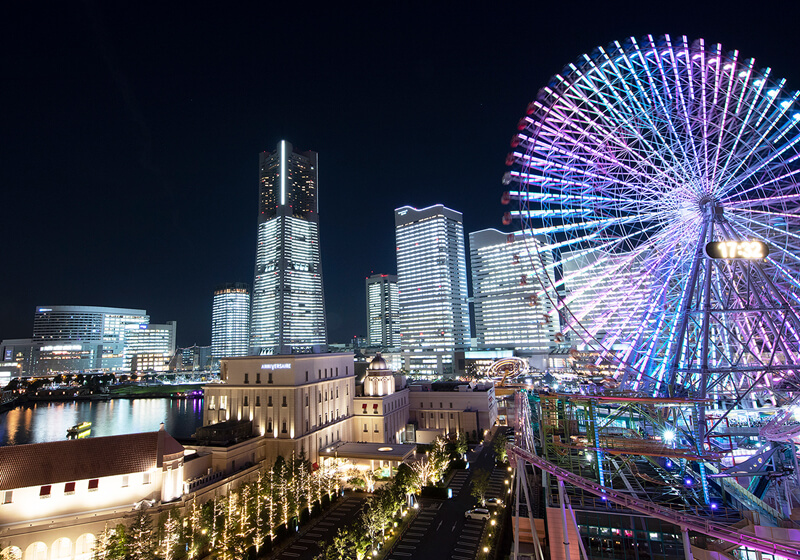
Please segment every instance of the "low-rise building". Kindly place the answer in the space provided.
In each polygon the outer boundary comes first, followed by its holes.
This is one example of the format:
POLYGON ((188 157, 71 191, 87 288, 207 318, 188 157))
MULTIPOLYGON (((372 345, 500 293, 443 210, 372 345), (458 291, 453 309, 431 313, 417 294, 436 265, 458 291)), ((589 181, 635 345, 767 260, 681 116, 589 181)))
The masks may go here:
POLYGON ((363 394, 355 397, 354 402, 355 415, 353 419, 354 425, 354 437, 357 441, 372 443, 405 443, 405 436, 409 415, 409 389, 404 386, 403 377, 394 374, 380 354, 380 353, 369 363, 363 385, 363 394))
POLYGON ((497 407, 493 383, 439 382, 417 382, 409 385, 410 421, 417 423, 417 443, 427 443, 438 435, 447 435, 451 433, 466 433, 469 437, 479 439, 485 430, 491 429, 497 419, 497 407))
POLYGON ((162 429, 154 432, 0 447, 0 541, 14 546, 25 553, 25 558, 69 558, 89 560, 95 539, 107 520, 131 511, 137 503, 171 502, 184 494, 184 448, 164 430, 162 425, 162 429))
POLYGON ((220 383, 205 385, 204 414, 204 426, 230 420, 252 420, 255 434, 264 437, 263 445, 266 461, 274 461, 279 454, 284 457, 303 454, 314 463, 318 461, 320 450, 338 441, 352 441, 353 399, 355 395, 355 383, 353 355, 348 353, 327 353, 223 358, 220 363, 220 383))

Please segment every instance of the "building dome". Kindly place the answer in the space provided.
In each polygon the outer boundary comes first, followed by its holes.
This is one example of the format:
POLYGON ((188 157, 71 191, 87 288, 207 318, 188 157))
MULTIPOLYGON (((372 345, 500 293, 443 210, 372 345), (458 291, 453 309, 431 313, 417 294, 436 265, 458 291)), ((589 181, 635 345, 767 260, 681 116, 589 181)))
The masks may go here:
POLYGON ((381 357, 380 353, 377 353, 375 357, 369 364, 367 368, 369 372, 376 371, 385 371, 389 369, 387 362, 381 357))

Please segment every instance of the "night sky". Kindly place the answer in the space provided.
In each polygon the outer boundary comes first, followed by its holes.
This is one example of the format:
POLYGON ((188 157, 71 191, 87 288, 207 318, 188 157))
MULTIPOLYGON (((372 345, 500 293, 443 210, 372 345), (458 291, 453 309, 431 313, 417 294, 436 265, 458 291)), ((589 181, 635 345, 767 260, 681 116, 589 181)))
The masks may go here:
POLYGON ((372 2, 357 8, 350 2, 179 3, 180 2, 15 2, 0 9, 0 157, 2 266, 0 272, 0 339, 30 337, 36 305, 100 305, 147 309, 153 322, 178 320, 178 345, 210 344, 212 291, 219 282, 242 281, 252 285, 256 230, 258 154, 285 138, 298 149, 319 152, 321 243, 330 342, 340 342, 365 333, 364 278, 372 272, 395 273, 393 208, 441 203, 464 213, 465 232, 501 226, 504 161, 523 110, 552 75, 593 47, 634 35, 669 33, 720 42, 788 80, 790 90, 800 88, 800 39, 797 2, 608 2, 444 3, 372 2))

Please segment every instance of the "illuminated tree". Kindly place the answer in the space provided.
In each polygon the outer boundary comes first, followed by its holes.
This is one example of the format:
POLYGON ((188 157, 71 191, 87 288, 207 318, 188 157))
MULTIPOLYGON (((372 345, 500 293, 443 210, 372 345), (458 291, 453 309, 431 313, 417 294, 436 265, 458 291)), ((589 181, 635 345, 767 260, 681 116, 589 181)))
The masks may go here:
POLYGON ((150 516, 143 510, 139 510, 130 527, 128 533, 130 538, 129 543, 129 547, 130 555, 133 560, 152 560, 155 550, 155 543, 153 537, 153 525, 150 516))
POLYGON ((481 469, 474 473, 471 482, 472 487, 471 490, 471 495, 477 499, 483 507, 485 504, 485 495, 488 490, 490 473, 486 470, 481 469))
POLYGON ((172 560, 176 557, 175 550, 176 546, 180 539, 180 519, 179 514, 174 509, 168 512, 167 518, 163 526, 162 535, 160 546, 164 560, 172 560))

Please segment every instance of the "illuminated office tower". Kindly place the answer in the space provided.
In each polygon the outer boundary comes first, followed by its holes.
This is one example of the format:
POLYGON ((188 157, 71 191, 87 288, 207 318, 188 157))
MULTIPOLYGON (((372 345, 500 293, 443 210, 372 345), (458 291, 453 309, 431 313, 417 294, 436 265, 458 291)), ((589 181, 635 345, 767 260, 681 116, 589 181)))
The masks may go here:
POLYGON ((33 328, 34 361, 33 372, 39 374, 74 371, 129 371, 130 361, 125 364, 126 334, 132 329, 137 329, 150 322, 146 310, 89 306, 41 306, 36 309, 33 328))
POLYGON ((169 321, 164 324, 142 324, 129 326, 125 339, 124 369, 132 371, 167 371, 170 361, 175 353, 176 345, 176 321, 169 321))
POLYGON ((228 283, 217 287, 214 293, 212 315, 212 356, 216 358, 244 356, 249 355, 250 345, 249 337, 250 307, 250 297, 249 286, 244 283, 228 283))
POLYGON ((260 153, 259 209, 255 274, 252 297, 250 352, 257 355, 303 353, 324 351, 327 346, 327 339, 319 240, 318 193, 318 156, 316 152, 296 152, 289 142, 281 141, 274 152, 260 153))
POLYGON ((467 280, 464 235, 461 213, 439 205, 421 209, 405 206, 395 210, 396 245, 400 318, 401 347, 404 355, 404 366, 412 372, 433 375, 453 373, 453 352, 469 347, 470 326, 467 296, 467 280))
POLYGON ((397 275, 375 274, 366 279, 368 343, 369 347, 393 348, 399 346, 400 339, 399 324, 399 309, 397 275))
POLYGON ((540 244, 538 253, 535 244, 540 242, 520 232, 504 233, 493 228, 469 233, 474 309, 477 344, 479 349, 499 348, 512 349, 528 353, 542 353, 550 350, 560 329, 559 317, 551 302, 555 300, 552 284, 552 252, 545 250, 540 244), (543 276, 545 268, 550 276, 550 281, 543 276), (545 284, 544 289, 539 280, 540 274, 545 284))

